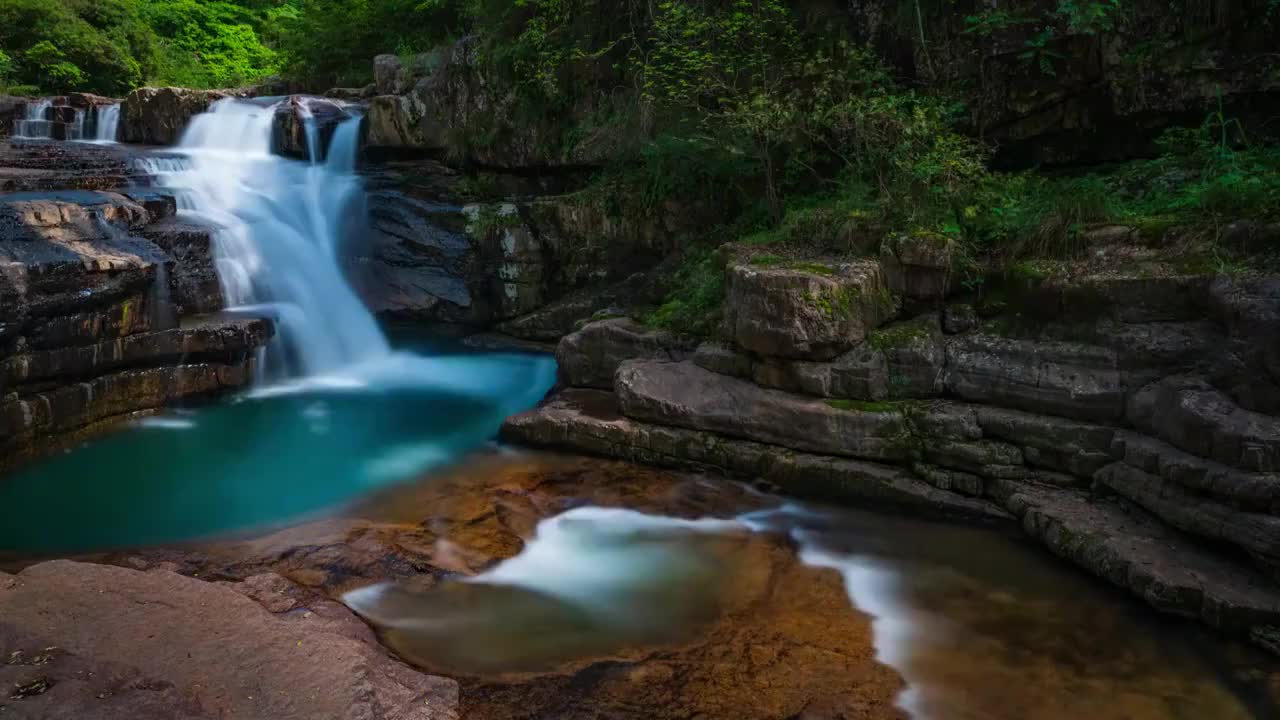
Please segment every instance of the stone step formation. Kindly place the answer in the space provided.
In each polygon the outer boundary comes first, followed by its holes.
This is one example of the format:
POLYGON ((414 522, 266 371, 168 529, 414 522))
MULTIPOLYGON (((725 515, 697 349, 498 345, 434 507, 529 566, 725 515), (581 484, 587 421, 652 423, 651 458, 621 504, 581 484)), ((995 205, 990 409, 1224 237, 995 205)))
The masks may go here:
POLYGON ((716 469, 803 497, 1020 527, 1055 553, 1141 598, 1162 612, 1185 616, 1280 652, 1280 392, 1280 280, 1263 275, 1213 276, 1080 275, 1039 285, 999 311, 953 302, 934 262, 903 263, 903 252, 876 260, 811 259, 763 264, 728 248, 726 318, 717 340, 695 341, 621 317, 590 322, 560 340, 557 351, 564 389, 539 408, 508 420, 502 434, 511 441, 669 466, 716 469))

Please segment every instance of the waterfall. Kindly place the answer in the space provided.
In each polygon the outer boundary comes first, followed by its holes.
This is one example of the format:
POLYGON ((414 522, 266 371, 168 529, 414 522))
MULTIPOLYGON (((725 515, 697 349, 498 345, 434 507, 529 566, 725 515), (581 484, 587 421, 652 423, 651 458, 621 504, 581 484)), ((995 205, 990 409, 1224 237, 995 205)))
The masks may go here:
POLYGON ((18 138, 29 139, 50 138, 51 125, 48 116, 53 106, 52 100, 46 98, 35 102, 28 102, 25 107, 25 114, 23 119, 15 121, 14 136, 18 138))
POLYGON ((100 143, 116 143, 120 113, 120 104, 111 104, 97 107, 97 121, 94 141, 100 143))
MULTIPOLYGON (((350 288, 341 270, 338 255, 349 215, 362 211, 363 190, 354 170, 360 118, 347 119, 335 131, 327 162, 298 162, 271 153, 273 117, 280 106, 226 98, 192 120, 175 150, 186 162, 155 162, 149 166, 160 185, 175 189, 180 213, 215 225, 212 250, 225 301, 240 311, 271 314, 276 320, 277 338, 272 344, 267 362, 271 378, 309 376, 388 355, 389 345, 373 317, 350 288)), ((306 112, 303 122, 314 123, 306 112)))

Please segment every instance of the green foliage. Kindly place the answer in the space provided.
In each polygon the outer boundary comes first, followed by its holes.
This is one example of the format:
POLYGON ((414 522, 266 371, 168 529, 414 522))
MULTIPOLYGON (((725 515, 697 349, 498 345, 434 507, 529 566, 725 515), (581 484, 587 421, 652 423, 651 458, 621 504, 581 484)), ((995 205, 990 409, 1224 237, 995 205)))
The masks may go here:
POLYGON ((673 287, 665 303, 645 318, 646 323, 679 332, 700 335, 711 335, 720 321, 720 311, 724 297, 724 269, 711 247, 702 246, 689 249, 681 266, 674 276, 673 287))
POLYGON ((150 0, 141 4, 142 17, 157 36, 159 58, 151 79, 162 83, 191 87, 232 87, 251 83, 276 72, 279 68, 277 53, 261 43, 257 30, 262 20, 260 15, 251 8, 231 2, 209 2, 198 0, 150 0))
POLYGON ((119 96, 145 82, 200 87, 228 87, 257 80, 278 70, 277 54, 263 43, 257 32, 267 17, 277 17, 282 8, 267 0, 204 2, 197 0, 0 0, 0 43, 8 60, 7 72, 0 71, 0 83, 29 86, 39 93, 60 93, 77 90, 119 96))
POLYGON ((117 95, 135 86, 142 80, 142 67, 138 57, 150 57, 151 48, 147 42, 146 32, 131 2, 124 0, 3 0, 0 4, 0 43, 9 59, 7 83, 34 87, 50 92, 84 90, 117 95))

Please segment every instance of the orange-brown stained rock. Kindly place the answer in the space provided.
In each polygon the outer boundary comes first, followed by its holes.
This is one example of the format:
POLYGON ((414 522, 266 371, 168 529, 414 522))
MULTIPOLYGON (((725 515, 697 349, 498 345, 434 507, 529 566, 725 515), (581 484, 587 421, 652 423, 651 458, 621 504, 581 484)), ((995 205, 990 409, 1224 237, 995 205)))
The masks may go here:
MULTIPOLYGON (((869 617, 853 609, 837 573, 805 567, 780 538, 742 533, 715 540, 734 571, 719 592, 720 613, 665 644, 611 648, 597 656, 575 657, 543 672, 469 674, 455 669, 468 648, 439 651, 389 633, 383 639, 410 661, 444 673, 452 661, 462 688, 463 717, 479 720, 515 718, 707 719, 766 720, 789 718, 905 718, 893 703, 904 682, 896 672, 876 661, 869 617)), ((445 588, 454 574, 473 575, 519 552, 540 520, 589 503, 685 517, 724 516, 776 503, 733 484, 615 462, 541 455, 479 459, 433 481, 397 489, 341 517, 293 527, 257 539, 115 557, 118 562, 144 565, 168 562, 172 568, 212 579, 238 579, 273 571, 334 596, 379 580, 399 580, 418 591, 445 588)))

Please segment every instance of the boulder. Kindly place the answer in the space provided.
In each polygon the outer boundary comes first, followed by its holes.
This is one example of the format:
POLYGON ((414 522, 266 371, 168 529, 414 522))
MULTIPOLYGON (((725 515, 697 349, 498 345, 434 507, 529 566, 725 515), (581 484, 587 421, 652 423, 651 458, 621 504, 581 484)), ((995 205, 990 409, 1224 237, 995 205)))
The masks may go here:
POLYGON ((213 90, 197 90, 169 87, 144 87, 131 92, 122 103, 120 138, 122 142, 158 145, 173 145, 178 141, 183 130, 193 116, 205 112, 216 100, 229 97, 228 92, 213 90))
POLYGON ((457 683, 411 670, 382 649, 368 628, 340 604, 313 596, 290 597, 292 585, 278 576, 260 576, 238 584, 206 582, 162 570, 147 571, 66 561, 53 561, 31 566, 0 587, 0 643, 10 663, 0 666, 3 687, 39 687, 19 700, 7 693, 0 703, 4 715, 19 718, 93 718, 101 720, 190 719, 216 717, 257 717, 278 719, 343 718, 351 720, 457 720, 457 683))
POLYGON ((416 94, 399 95, 380 95, 371 99, 366 117, 365 143, 369 148, 389 148, 437 151, 445 149, 445 128, 437 120, 424 100, 416 94))
POLYGON ((804 451, 875 460, 904 461, 912 457, 915 450, 908 420, 900 410, 876 406, 866 410, 758 387, 752 383, 707 371, 691 362, 667 362, 656 360, 631 360, 620 365, 614 383, 621 411, 628 417, 641 421, 711 432, 804 451))
POLYGON ((767 266, 732 260, 726 272, 727 292, 725 307, 726 321, 731 337, 738 346, 760 355, 807 360, 829 360, 847 351, 864 340, 869 332, 891 317, 896 312, 896 301, 888 288, 879 263, 869 260, 853 260, 825 266, 767 266))
POLYGON ((612 389, 615 375, 620 365, 627 360, 655 358, 665 360, 682 360, 692 351, 692 341, 665 331, 648 328, 629 318, 615 318, 591 322, 578 331, 564 337, 557 346, 556 355, 562 379, 568 386, 612 389))

